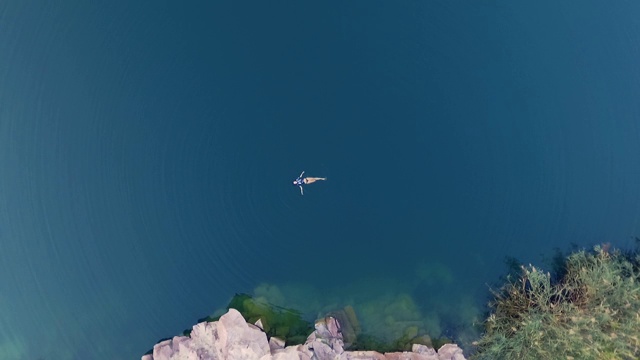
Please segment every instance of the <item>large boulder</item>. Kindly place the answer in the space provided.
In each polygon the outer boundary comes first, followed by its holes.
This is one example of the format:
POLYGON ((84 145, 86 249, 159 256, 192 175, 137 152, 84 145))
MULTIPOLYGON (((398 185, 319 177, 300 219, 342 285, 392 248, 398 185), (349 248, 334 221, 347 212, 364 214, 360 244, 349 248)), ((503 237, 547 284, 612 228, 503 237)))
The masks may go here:
POLYGON ((152 355, 145 355, 142 360, 203 360, 226 359, 258 359, 271 353, 266 334, 254 325, 248 324, 237 310, 229 308, 229 311, 216 322, 205 322, 195 325, 189 337, 178 337, 158 343, 154 347, 152 355))

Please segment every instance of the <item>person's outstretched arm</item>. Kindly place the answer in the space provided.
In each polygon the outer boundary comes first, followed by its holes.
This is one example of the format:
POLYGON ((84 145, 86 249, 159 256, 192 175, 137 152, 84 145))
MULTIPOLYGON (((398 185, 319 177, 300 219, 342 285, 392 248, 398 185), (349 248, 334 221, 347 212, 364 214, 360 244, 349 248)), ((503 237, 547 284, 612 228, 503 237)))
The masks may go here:
POLYGON ((303 172, 299 175, 298 179, 299 177, 300 179, 303 175, 305 171, 301 171, 303 172))
POLYGON ((300 187, 301 195, 305 195, 303 193, 303 187, 302 186, 298 186, 300 187))

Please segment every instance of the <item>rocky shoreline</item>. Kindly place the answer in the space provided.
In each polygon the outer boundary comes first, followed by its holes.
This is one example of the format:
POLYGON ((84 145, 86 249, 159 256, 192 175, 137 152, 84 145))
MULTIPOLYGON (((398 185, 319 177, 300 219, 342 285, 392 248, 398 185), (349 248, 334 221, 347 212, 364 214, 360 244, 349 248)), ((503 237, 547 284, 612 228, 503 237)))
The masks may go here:
POLYGON ((412 344, 412 351, 380 353, 375 351, 345 351, 343 336, 340 323, 333 316, 318 320, 315 324, 315 331, 309 335, 305 343, 301 345, 285 346, 284 341, 276 337, 268 338, 264 331, 260 320, 254 324, 247 323, 238 310, 231 308, 217 321, 200 323, 194 326, 189 336, 177 336, 159 343, 154 346, 151 354, 144 355, 141 360, 191 360, 254 359, 267 360, 328 359, 425 360, 465 360, 462 349, 454 344, 445 344, 437 350, 421 344, 412 344))

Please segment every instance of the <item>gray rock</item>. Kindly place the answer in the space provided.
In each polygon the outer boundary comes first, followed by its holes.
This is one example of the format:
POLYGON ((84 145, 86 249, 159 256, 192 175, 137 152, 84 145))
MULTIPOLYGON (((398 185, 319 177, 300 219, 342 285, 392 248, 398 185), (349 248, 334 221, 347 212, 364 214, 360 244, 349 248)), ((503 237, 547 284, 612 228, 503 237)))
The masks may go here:
POLYGON ((316 356, 323 356, 322 359, 328 358, 327 347, 335 356, 344 353, 344 344, 339 322, 334 317, 326 317, 315 322, 315 332, 309 336, 306 343, 311 349, 313 349, 316 356))
MULTIPOLYGON (((382 354, 374 351, 344 351, 343 335, 340 322, 333 317, 327 317, 315 322, 316 329, 307 339, 306 344, 284 347, 284 341, 273 336, 268 342, 267 337, 261 327, 247 323, 237 310, 231 309, 217 321, 200 323, 194 326, 189 337, 178 336, 155 345, 152 354, 144 355, 141 360, 252 360, 310 360, 314 359, 323 360, 465 360, 461 349, 453 344, 446 344, 437 351, 425 345, 413 344, 411 352, 398 352, 382 354)), ((263 325, 259 321, 255 325, 263 325)))

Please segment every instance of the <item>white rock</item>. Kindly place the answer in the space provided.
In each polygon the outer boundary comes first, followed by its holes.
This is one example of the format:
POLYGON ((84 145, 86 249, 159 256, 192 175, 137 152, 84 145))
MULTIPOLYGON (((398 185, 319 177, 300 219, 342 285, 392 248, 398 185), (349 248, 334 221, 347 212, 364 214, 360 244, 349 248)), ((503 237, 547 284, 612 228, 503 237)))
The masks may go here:
POLYGON ((204 322, 194 326, 189 337, 178 336, 155 345, 152 354, 142 356, 142 360, 225 360, 229 359, 292 360, 332 360, 336 359, 347 360, 465 360, 462 351, 457 345, 449 344, 442 346, 438 352, 424 345, 414 344, 411 352, 398 352, 383 354, 373 351, 344 351, 342 334, 339 321, 332 317, 327 317, 316 322, 316 331, 309 335, 305 344, 285 347, 283 340, 273 337, 268 341, 259 321, 254 325, 248 324, 237 310, 231 309, 216 322, 204 322))
POLYGON ((337 355, 331 347, 323 342, 318 340, 317 340, 312 343, 308 344, 309 348, 313 350, 314 358, 317 358, 319 360, 333 360, 337 355))
POLYGON ((378 352, 374 351, 348 351, 339 355, 338 359, 341 360, 384 360, 386 359, 384 355, 378 352))
POLYGON ((438 351, 438 360, 465 360, 462 349, 460 349, 457 345, 453 344, 444 344, 438 351))
POLYGON ((154 346, 153 353, 153 359, 156 360, 166 360, 170 359, 171 355, 173 354, 173 350, 171 348, 171 339, 162 341, 154 346))
POLYGON ((271 352, 272 353, 273 353, 277 350, 282 349, 284 349, 285 345, 285 341, 282 339, 275 337, 271 337, 269 340, 269 345, 271 352))
POLYGON ((311 360, 312 353, 308 355, 307 348, 303 349, 302 344, 297 346, 290 346, 284 349, 277 350, 269 357, 263 358, 260 360, 311 360))
POLYGON ((413 344, 412 347, 412 352, 413 352, 425 355, 435 355, 437 360, 437 353, 434 349, 422 344, 413 344))
POLYGON ((285 349, 294 348, 299 354, 301 359, 311 359, 314 355, 313 351, 309 348, 308 344, 302 344, 304 345, 290 346, 285 349))
POLYGON ((227 313, 221 317, 218 323, 226 330, 227 336, 226 344, 221 342, 222 354, 222 359, 258 359, 263 356, 270 353, 269 345, 265 333, 255 326, 247 324, 241 314, 236 309, 230 309, 227 313))
POLYGON ((192 328, 191 337, 191 347, 204 356, 209 356, 213 358, 223 359, 223 349, 228 340, 227 330, 217 322, 204 322, 196 325, 192 328))
POLYGON ((385 353, 384 355, 386 360, 439 360, 437 355, 429 355, 421 354, 413 352, 394 352, 392 353, 385 353))

